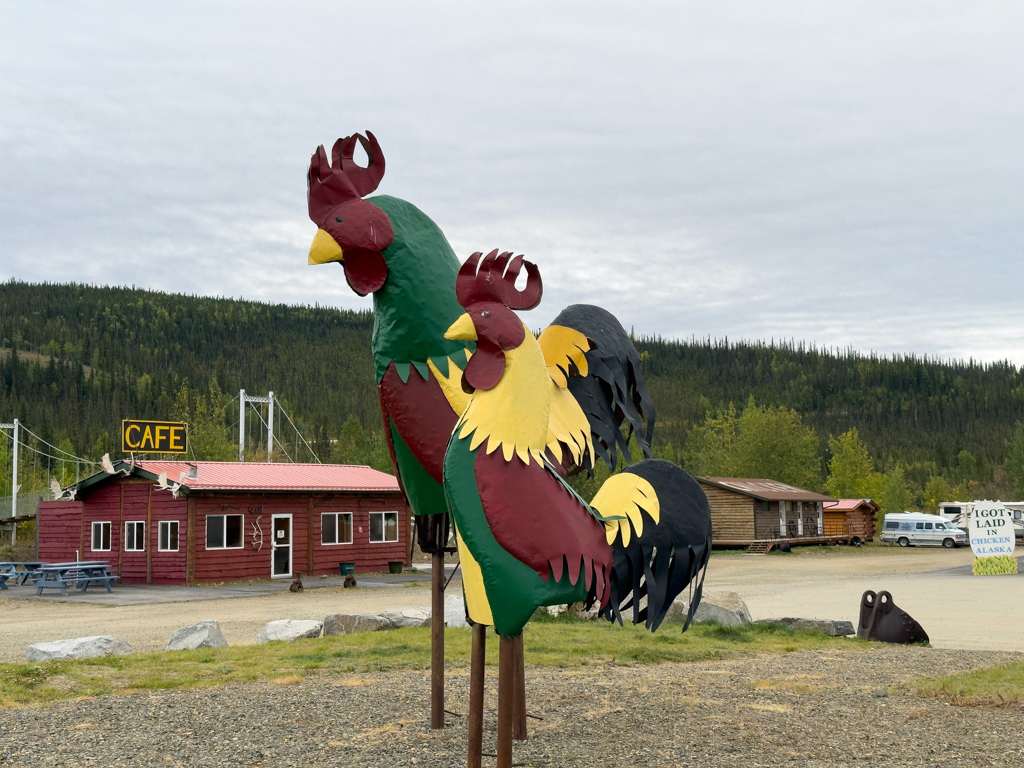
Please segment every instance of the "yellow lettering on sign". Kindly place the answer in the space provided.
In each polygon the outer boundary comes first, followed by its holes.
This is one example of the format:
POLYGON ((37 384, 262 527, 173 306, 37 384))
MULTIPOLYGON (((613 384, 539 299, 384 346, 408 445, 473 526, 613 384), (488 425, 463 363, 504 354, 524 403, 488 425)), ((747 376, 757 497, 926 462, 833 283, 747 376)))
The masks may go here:
POLYGON ((156 447, 159 448, 163 445, 163 437, 164 437, 162 433, 167 431, 168 427, 165 425, 158 425, 155 430, 156 434, 156 447))
POLYGON ((170 445, 170 449, 176 451, 184 451, 184 446, 181 441, 184 436, 184 429, 180 426, 171 426, 170 445))
POLYGON ((154 443, 151 428, 148 424, 145 428, 142 440, 139 447, 143 449, 147 447, 147 440, 148 442, 148 448, 155 449, 156 447, 154 443))
POLYGON ((131 435, 134 429, 136 433, 141 431, 138 425, 132 424, 128 426, 128 427, 125 433, 125 440, 127 445, 131 448, 137 448, 139 445, 137 438, 133 439, 131 435))

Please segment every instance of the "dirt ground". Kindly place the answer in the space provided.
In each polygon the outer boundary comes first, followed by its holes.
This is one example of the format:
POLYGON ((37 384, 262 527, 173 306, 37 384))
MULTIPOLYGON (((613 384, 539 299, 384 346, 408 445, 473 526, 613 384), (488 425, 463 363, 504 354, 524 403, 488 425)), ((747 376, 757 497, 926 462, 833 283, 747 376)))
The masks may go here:
MULTIPOLYGON (((860 597, 865 589, 891 591, 895 603, 924 625, 934 647, 1015 651, 1024 651, 1024 576, 975 577, 970 574, 971 551, 879 546, 797 549, 795 553, 763 556, 716 552, 711 559, 706 589, 737 591, 749 605, 755 619, 788 616, 856 621, 860 597)), ((386 608, 429 607, 429 590, 425 585, 367 589, 320 589, 252 597, 119 607, 46 601, 5 599, 0 591, 0 661, 21 661, 27 644, 81 636, 111 634, 129 641, 139 651, 161 650, 175 629, 207 619, 218 619, 229 644, 251 644, 264 623, 278 619, 322 619, 328 613, 374 613, 386 608)))

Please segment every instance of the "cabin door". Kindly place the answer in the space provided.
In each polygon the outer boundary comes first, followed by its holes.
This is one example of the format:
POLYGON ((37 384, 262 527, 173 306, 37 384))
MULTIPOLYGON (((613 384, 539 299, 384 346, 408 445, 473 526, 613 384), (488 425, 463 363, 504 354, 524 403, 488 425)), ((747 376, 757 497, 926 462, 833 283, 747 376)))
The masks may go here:
POLYGON ((274 514, 272 518, 272 544, 271 548, 272 566, 272 578, 283 578, 290 577, 292 573, 292 516, 288 514, 274 514))

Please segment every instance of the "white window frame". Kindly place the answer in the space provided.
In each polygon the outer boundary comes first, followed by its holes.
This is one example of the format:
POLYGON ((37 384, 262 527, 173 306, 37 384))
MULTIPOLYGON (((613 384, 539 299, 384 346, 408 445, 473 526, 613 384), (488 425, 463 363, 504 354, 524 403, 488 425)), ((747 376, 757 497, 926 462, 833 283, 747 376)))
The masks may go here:
POLYGON ((145 551, 145 521, 125 521, 125 526, 123 542, 125 552, 141 552, 145 551), (138 527, 142 527, 141 547, 137 546, 139 542, 139 536, 138 527), (130 527, 133 535, 129 536, 130 527), (131 542, 131 547, 128 546, 131 542))
POLYGON ((224 514, 207 515, 205 519, 206 531, 206 537, 204 541, 206 550, 237 549, 244 549, 245 543, 244 514, 236 514, 232 515, 224 514), (239 545, 227 545, 227 517, 237 517, 241 518, 241 539, 239 545), (215 518, 221 518, 222 534, 222 538, 223 544, 219 546, 209 546, 209 539, 210 521, 215 518))
POLYGON ((158 534, 158 551, 163 552, 175 552, 179 551, 179 541, 180 525, 178 520, 169 520, 167 521, 159 521, 158 534), (165 548, 163 545, 165 527, 168 532, 167 537, 169 543, 171 539, 170 531, 172 526, 174 531, 174 548, 169 547, 165 548))
POLYGON ((353 514, 350 512, 326 512, 321 514, 321 546, 352 545, 354 540, 353 531, 353 514), (324 530, 323 519, 330 516, 335 518, 335 536, 336 540, 332 542, 328 542, 324 540, 324 530), (337 540, 340 531, 339 518, 348 517, 348 526, 349 538, 346 542, 337 540))
POLYGON ((111 551, 111 546, 112 534, 110 521, 92 521, 91 551, 98 552, 107 552, 111 551), (103 542, 102 526, 106 526, 107 534, 106 536, 107 544, 106 548, 95 546, 97 539, 97 528, 101 531, 99 538, 101 546, 103 542))
POLYGON ((369 543, 395 543, 399 541, 399 524, 400 520, 398 511, 375 511, 369 513, 370 517, 369 534, 369 543), (389 539, 386 538, 386 515, 395 515, 395 539, 389 539), (381 525, 382 534, 385 538, 377 539, 373 539, 373 519, 376 514, 382 516, 381 525))

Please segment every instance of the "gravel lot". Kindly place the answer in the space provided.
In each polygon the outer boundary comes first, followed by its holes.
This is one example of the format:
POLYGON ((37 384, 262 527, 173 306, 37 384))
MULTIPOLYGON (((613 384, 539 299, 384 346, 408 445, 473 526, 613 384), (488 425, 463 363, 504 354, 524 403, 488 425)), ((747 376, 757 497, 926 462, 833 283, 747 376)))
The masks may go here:
MULTIPOLYGON (((528 711, 545 719, 530 721, 530 740, 515 746, 515 760, 527 766, 875 766, 1024 766, 1024 711, 1015 707, 994 712, 956 707, 909 692, 903 685, 915 678, 1022 658, 1017 654, 880 646, 865 651, 852 648, 709 662, 638 667, 610 665, 570 670, 527 668, 528 711)), ((451 728, 436 733, 428 730, 428 674, 426 672, 310 678, 295 684, 251 684, 218 689, 104 697, 37 708, 3 710, 4 726, 0 740, 0 765, 21 768, 51 766, 455 766, 464 765, 465 717, 450 717, 451 728)), ((466 669, 450 672, 448 709, 465 714, 468 682, 466 669)), ((493 751, 496 677, 489 676, 484 751, 493 751)))

